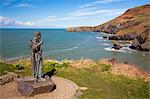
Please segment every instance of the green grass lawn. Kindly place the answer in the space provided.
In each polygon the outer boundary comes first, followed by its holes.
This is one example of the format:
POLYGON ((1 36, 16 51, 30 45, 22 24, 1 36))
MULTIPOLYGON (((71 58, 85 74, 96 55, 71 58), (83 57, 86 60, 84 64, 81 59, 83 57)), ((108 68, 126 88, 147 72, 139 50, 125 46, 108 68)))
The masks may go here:
MULTIPOLYGON (((78 98, 81 99, 149 99, 149 94, 150 83, 148 82, 144 82, 143 80, 133 79, 122 76, 118 76, 110 74, 108 71, 101 71, 100 67, 104 66, 108 68, 109 66, 98 64, 100 65, 94 66, 93 66, 90 68, 81 68, 79 69, 68 66, 60 67, 56 67, 57 72, 56 76, 63 77, 75 82, 78 86, 83 87, 87 87, 88 89, 84 91, 82 91, 83 95, 78 98)), ((31 70, 29 66, 28 62, 24 62, 21 64, 25 67, 24 70, 18 71, 14 71, 14 67, 15 65, 0 63, 1 72, 5 71, 4 70, 16 72, 18 74, 22 76, 26 76, 31 75, 31 70), (9 70, 8 68, 9 66, 9 70)), ((48 64, 44 65, 44 70, 45 72, 52 69, 48 64)), ((103 69, 106 70, 108 69, 103 69)))
POLYGON ((149 99, 149 94, 148 92, 150 85, 148 82, 145 82, 141 80, 135 80, 131 79, 121 76, 116 76, 109 73, 105 73, 97 72, 87 69, 81 69, 75 70, 71 68, 66 68, 57 70, 58 71, 57 76, 63 77, 69 79, 73 81, 81 87, 85 87, 89 88, 85 91, 83 91, 83 95, 79 97, 81 98, 79 99, 149 99))

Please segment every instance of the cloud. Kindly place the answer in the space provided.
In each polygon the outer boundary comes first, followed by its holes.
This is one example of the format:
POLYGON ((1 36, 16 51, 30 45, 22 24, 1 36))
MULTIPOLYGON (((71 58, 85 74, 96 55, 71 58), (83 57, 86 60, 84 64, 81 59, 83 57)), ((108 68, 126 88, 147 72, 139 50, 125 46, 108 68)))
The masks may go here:
POLYGON ((34 26, 34 23, 29 21, 23 22, 25 21, 18 21, 8 17, 0 16, 0 26, 34 26))
POLYGON ((78 17, 82 17, 87 16, 85 17, 89 16, 93 16, 103 14, 101 15, 112 14, 110 13, 116 14, 114 13, 120 14, 126 10, 127 9, 104 9, 100 10, 102 9, 96 9, 98 10, 84 11, 76 11, 71 13, 70 12, 71 16, 78 17))
POLYGON ((83 8, 90 7, 94 5, 93 3, 88 3, 90 4, 85 4, 79 7, 82 9, 83 8))
MULTIPOLYGON (((33 20, 31 21, 37 24, 52 24, 50 25, 57 23, 57 25, 61 25, 62 22, 64 24, 65 22, 65 25, 69 24, 69 26, 78 24, 79 25, 87 24, 87 25, 91 23, 93 19, 93 22, 95 22, 95 19, 102 19, 102 22, 104 17, 117 16, 123 13, 126 9, 104 9, 100 10, 102 9, 92 8, 88 8, 90 9, 85 9, 79 10, 69 13, 65 16, 62 17, 53 15, 44 17, 45 18, 35 19, 37 20, 33 20), (90 23, 87 23, 87 20, 90 20, 90 23)), ((108 19, 105 19, 105 21, 108 21, 108 19)), ((97 24, 100 22, 96 23, 97 24)))
MULTIPOLYGON (((0 16, 0 25, 3 26, 22 26, 37 27, 54 26, 60 26, 64 25, 65 26, 70 25, 68 26, 75 25, 83 25, 98 24, 103 21, 107 21, 111 19, 109 18, 113 18, 117 16, 122 14, 126 9, 100 9, 98 5, 97 7, 97 4, 105 4, 113 2, 118 2, 123 0, 97 0, 92 2, 91 2, 84 5, 81 5, 79 9, 78 7, 75 11, 69 12, 63 15, 64 16, 52 15, 47 16, 37 19, 36 19, 29 21, 21 21, 15 20, 11 18, 2 16, 0 16)), ((16 5, 14 6, 20 8, 25 7, 33 7, 33 6, 27 3, 23 3, 23 2, 16 5)))
POLYGON ((0 5, 3 7, 9 7, 7 6, 14 7, 24 8, 28 8, 35 7, 33 5, 29 3, 29 0, 0 0, 0 5))
POLYGON ((91 2, 80 6, 81 9, 84 8, 90 7, 94 6, 98 4, 106 4, 115 2, 124 1, 122 0, 96 0, 98 1, 91 2))
POLYGON ((91 3, 96 4, 105 4, 115 2, 119 2, 124 0, 98 0, 96 1, 91 3))
POLYGON ((61 21, 70 20, 72 18, 68 16, 64 17, 52 16, 47 16, 45 17, 40 19, 34 20, 32 21, 35 22, 43 22, 41 23, 48 22, 52 22, 61 21))
POLYGON ((32 5, 27 3, 24 3, 16 5, 16 7, 23 8, 30 8, 34 6, 32 5))
POLYGON ((0 5, 5 7, 8 6, 12 5, 17 2, 20 2, 21 0, 20 1, 16 0, 0 0, 0 5))

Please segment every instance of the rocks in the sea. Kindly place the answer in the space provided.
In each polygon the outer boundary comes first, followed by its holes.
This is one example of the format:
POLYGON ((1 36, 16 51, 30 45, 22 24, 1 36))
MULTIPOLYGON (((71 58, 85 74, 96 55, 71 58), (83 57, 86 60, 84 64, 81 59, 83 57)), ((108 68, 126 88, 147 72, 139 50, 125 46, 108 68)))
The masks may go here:
POLYGON ((105 39, 109 38, 107 36, 103 36, 104 40, 105 39))
POLYGON ((133 41, 131 46, 130 47, 130 48, 138 50, 146 51, 150 51, 150 32, 145 32, 147 33, 143 33, 135 37, 133 41))
POLYGON ((5 85, 3 84, 10 82, 15 80, 13 79, 20 77, 18 75, 12 72, 8 72, 8 73, 2 76, 0 76, 0 85, 5 85))
POLYGON ((110 40, 133 40, 136 36, 137 33, 129 33, 131 34, 119 35, 114 35, 107 38, 110 40))
POLYGON ((121 49, 122 47, 118 42, 114 41, 113 42, 113 47, 111 47, 117 50, 121 49))

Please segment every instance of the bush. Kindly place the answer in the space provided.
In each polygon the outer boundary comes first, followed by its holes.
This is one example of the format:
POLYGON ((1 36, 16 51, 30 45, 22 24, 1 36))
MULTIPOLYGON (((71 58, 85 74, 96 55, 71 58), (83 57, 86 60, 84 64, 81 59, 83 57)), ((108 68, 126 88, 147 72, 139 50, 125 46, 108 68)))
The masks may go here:
POLYGON ((24 68, 21 64, 17 64, 15 67, 15 69, 19 70, 23 70, 24 68))
POLYGON ((13 72, 15 70, 15 66, 11 64, 3 63, 5 62, 0 62, 0 76, 5 74, 7 70, 7 72, 13 72))
POLYGON ((107 71, 109 71, 111 67, 111 65, 109 64, 100 64, 101 68, 101 70, 102 72, 107 71))
POLYGON ((43 71, 46 72, 47 72, 53 69, 58 68, 67 67, 70 62, 71 64, 71 61, 69 60, 65 60, 67 59, 61 61, 53 60, 46 60, 44 63, 43 71))

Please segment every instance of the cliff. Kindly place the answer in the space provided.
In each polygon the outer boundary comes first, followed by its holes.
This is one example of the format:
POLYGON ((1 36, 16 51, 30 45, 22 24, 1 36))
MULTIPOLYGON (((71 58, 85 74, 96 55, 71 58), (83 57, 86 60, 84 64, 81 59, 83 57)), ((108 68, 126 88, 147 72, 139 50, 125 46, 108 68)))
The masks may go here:
MULTIPOLYGON (((71 27, 67 29, 67 31, 74 32, 80 32, 84 31, 89 32, 103 32, 111 34, 115 34, 107 39, 111 40, 133 40, 135 41, 135 40, 137 36, 145 39, 144 42, 140 43, 142 41, 139 41, 141 39, 137 39, 138 41, 138 43, 143 44, 144 44, 145 47, 145 42, 149 42, 150 36, 149 38, 150 30, 150 4, 145 4, 147 5, 139 6, 134 8, 128 9, 125 13, 118 17, 112 20, 100 25, 94 26, 89 26, 75 27, 71 27), (144 38, 142 37, 145 35, 147 35, 144 38), (144 32, 144 35, 143 34, 144 32), (143 35, 140 35, 141 34, 143 35)), ((142 47, 143 46, 139 45, 142 46, 140 48, 136 48, 140 46, 136 46, 135 46, 131 48, 138 49, 142 49, 142 47)), ((146 50, 150 50, 150 46, 148 46, 146 50)), ((139 44, 132 44, 134 45, 138 45, 139 44)), ((147 43, 146 44, 147 46, 147 43)))
POLYGON ((145 5, 137 7, 130 9, 128 9, 125 13, 118 17, 110 21, 100 25, 94 26, 89 27, 91 26, 74 27, 71 27, 66 30, 70 32, 76 31, 75 32, 89 31, 90 33, 91 31, 94 32, 102 32, 118 35, 122 35, 132 33, 136 33, 138 34, 144 32, 145 29, 149 28, 150 24, 150 22, 147 20, 150 19, 150 4, 146 4, 148 5, 145 5))

